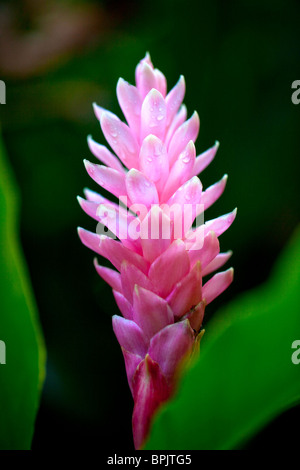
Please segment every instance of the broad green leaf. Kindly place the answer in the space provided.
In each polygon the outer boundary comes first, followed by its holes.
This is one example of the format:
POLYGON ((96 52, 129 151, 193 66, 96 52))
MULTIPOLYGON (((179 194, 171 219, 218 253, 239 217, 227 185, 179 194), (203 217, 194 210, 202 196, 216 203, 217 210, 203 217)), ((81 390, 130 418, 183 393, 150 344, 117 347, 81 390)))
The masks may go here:
MULTIPOLYGON (((293 353, 292 344, 295 340, 300 340, 300 303, 299 280, 300 248, 300 230, 298 230, 290 243, 281 256, 269 281, 264 285, 243 295, 219 311, 215 320, 209 324, 202 343, 200 358, 187 373, 175 398, 161 410, 155 421, 150 438, 146 446, 147 449, 178 449, 183 450, 204 449, 228 449, 239 448, 260 429, 282 412, 300 402, 300 365, 293 364, 291 358, 293 353)), ((255 260, 258 270, 260 260, 255 260)))
POLYGON ((36 307, 32 293, 28 274, 18 239, 18 227, 17 223, 18 211, 18 191, 10 168, 5 158, 3 146, 0 141, 0 218, 1 222, 0 235, 0 339, 1 343, 0 354, 0 449, 8 450, 13 449, 21 450, 30 448, 34 429, 34 424, 39 402, 40 393, 44 377, 45 359, 45 353, 43 341, 37 315, 36 307))

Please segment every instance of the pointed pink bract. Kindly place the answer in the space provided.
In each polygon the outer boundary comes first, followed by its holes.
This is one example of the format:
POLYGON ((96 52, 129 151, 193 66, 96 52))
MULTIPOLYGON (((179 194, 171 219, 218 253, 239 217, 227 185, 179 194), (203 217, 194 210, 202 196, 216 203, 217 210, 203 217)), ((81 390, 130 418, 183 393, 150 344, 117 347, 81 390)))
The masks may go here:
POLYGON ((201 122, 196 111, 188 118, 187 108, 182 103, 185 92, 185 82, 183 75, 168 93, 166 79, 162 72, 154 68, 149 53, 137 65, 135 73, 136 84, 132 85, 120 78, 117 85, 117 98, 127 122, 94 103, 94 111, 111 150, 88 137, 89 149, 103 165, 99 165, 85 161, 87 171, 93 180, 120 201, 111 201, 94 191, 85 190, 86 199, 78 198, 81 208, 98 223, 96 234, 82 229, 78 231, 82 243, 110 262, 114 269, 95 264, 96 271, 110 285, 122 316, 113 315, 113 328, 123 353, 129 386, 134 400, 132 425, 135 448, 143 447, 150 430, 153 417, 160 406, 174 394, 183 366, 197 348, 206 306, 229 286, 233 278, 233 269, 216 274, 203 285, 203 277, 220 268, 231 257, 231 252, 221 253, 218 237, 232 224, 236 215, 235 211, 204 223, 203 214, 222 194, 226 186, 227 176, 204 190, 198 176, 215 157, 219 143, 196 157, 195 143, 201 122), (100 233, 101 228, 107 227, 116 239, 100 233))

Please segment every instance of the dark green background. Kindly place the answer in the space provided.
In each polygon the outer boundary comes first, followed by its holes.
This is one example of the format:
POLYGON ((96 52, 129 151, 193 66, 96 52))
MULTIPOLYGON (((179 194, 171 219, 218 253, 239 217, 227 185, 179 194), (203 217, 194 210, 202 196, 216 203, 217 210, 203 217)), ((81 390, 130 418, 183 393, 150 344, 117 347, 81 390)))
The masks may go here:
MULTIPOLYGON (((206 213, 206 218, 212 218, 238 207, 238 216, 232 228, 220 238, 222 251, 233 249, 232 264, 236 270, 234 284, 206 310, 205 328, 209 328, 209 320, 221 304, 266 280, 274 261, 296 227, 299 217, 299 138, 300 106, 291 104, 292 82, 300 78, 299 35, 300 4, 296 0, 224 1, 133 0, 97 2, 56 2, 74 11, 83 5, 85 10, 95 9, 100 18, 98 27, 68 50, 62 42, 56 53, 47 60, 47 53, 32 67, 26 61, 26 51, 14 50, 16 63, 24 61, 24 66, 13 68, 0 60, 0 77, 7 85, 7 104, 0 107, 4 143, 22 193, 21 237, 36 297, 48 352, 47 376, 33 444, 34 449, 58 446, 93 446, 123 450, 132 448, 131 425, 132 402, 125 375, 122 354, 111 329, 111 318, 117 311, 110 289, 96 274, 92 264, 93 254, 80 244, 76 231, 78 225, 94 231, 96 226, 79 208, 75 197, 86 187, 98 189, 86 174, 82 160, 90 157, 86 142, 87 134, 105 143, 91 107, 93 100, 121 116, 114 91, 119 76, 133 83, 136 63, 149 51, 155 66, 167 76, 169 88, 175 84, 180 74, 185 76, 187 87, 185 102, 190 116, 195 108, 200 115, 201 127, 196 146, 198 154, 218 140, 221 144, 215 160, 200 178, 205 188, 228 173, 228 185, 223 197, 206 213)), ((299 420, 299 408, 282 416, 251 443, 250 449, 265 445, 292 445, 292 428, 299 420)), ((13 11, 15 32, 22 38, 40 30, 39 17, 44 14, 29 1, 2 2, 0 6, 8 6, 13 11)), ((0 47, 10 49, 10 38, 1 38, 0 47)), ((66 29, 69 16, 65 15, 66 29)))

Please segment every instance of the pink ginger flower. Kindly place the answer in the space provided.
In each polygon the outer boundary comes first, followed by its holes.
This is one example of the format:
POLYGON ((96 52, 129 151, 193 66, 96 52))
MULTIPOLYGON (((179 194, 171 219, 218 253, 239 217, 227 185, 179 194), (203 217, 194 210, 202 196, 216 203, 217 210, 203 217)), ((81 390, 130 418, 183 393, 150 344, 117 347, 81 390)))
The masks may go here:
POLYGON ((136 87, 120 78, 117 85, 117 98, 128 124, 122 122, 116 115, 94 104, 94 109, 105 137, 115 154, 89 137, 88 142, 90 150, 103 164, 99 165, 84 161, 87 171, 93 180, 125 204, 117 204, 90 190, 85 191, 86 200, 79 197, 80 204, 85 212, 112 231, 118 240, 106 235, 78 229, 82 243, 111 262, 115 269, 101 266, 95 261, 96 271, 111 287, 122 316, 113 316, 113 328, 123 352, 129 386, 134 400, 132 424, 135 447, 141 449, 147 437, 153 416, 161 404, 170 398, 176 389, 182 367, 198 348, 205 307, 228 287, 233 279, 233 268, 217 273, 203 284, 203 278, 221 267, 231 257, 231 252, 221 253, 218 238, 233 222, 237 210, 202 224, 192 225, 223 193, 227 179, 227 174, 220 181, 203 191, 201 181, 197 176, 213 159, 218 148, 218 143, 197 157, 194 143, 198 135, 200 122, 196 111, 188 120, 186 107, 182 103, 186 91, 183 75, 168 94, 165 76, 153 66, 148 53, 135 69, 136 87))

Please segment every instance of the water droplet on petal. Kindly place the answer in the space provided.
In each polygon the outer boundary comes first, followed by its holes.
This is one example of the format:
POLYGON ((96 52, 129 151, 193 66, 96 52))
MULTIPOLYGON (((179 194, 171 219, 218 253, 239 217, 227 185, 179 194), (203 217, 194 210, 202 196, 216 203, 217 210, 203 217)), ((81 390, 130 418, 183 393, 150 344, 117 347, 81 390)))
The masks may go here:
POLYGON ((110 133, 111 137, 116 138, 118 135, 118 133, 116 129, 112 128, 110 131, 110 133))

